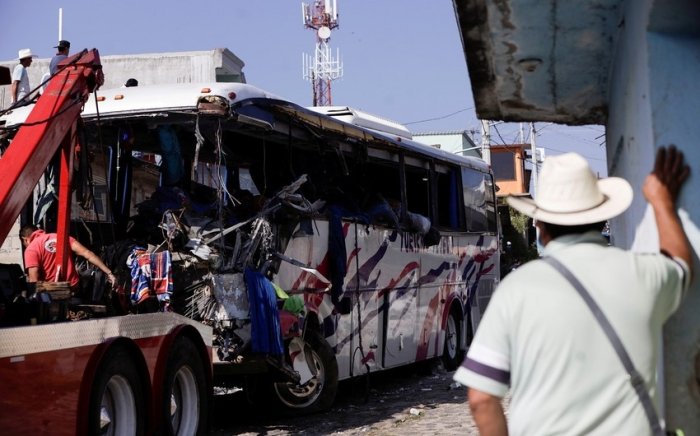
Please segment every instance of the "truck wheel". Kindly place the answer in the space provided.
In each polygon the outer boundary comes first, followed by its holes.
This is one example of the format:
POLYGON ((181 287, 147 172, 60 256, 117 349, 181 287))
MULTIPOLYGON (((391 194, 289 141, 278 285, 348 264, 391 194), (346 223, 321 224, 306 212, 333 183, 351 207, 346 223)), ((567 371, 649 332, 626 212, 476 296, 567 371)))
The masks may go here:
POLYGON ((315 412, 328 410, 332 406, 337 392, 338 382, 338 367, 333 350, 321 336, 315 333, 307 333, 306 340, 311 347, 311 353, 316 373, 308 382, 302 385, 291 383, 273 383, 273 393, 282 406, 290 411, 305 412, 315 412))
POLYGON ((445 369, 449 371, 457 369, 464 359, 464 350, 460 349, 462 330, 462 323, 456 315, 456 312, 453 308, 449 313, 445 330, 445 340, 442 358, 445 369))
POLYGON ((209 398, 205 373, 205 369, 196 346, 187 337, 179 337, 175 341, 169 355, 165 374, 161 409, 163 414, 162 419, 167 435, 185 435, 206 434, 208 422, 209 398))
POLYGON ((90 397, 89 412, 89 434, 114 436, 123 435, 142 435, 145 431, 145 408, 142 382, 137 370, 132 362, 133 358, 124 347, 116 346, 106 353, 97 371, 90 397))

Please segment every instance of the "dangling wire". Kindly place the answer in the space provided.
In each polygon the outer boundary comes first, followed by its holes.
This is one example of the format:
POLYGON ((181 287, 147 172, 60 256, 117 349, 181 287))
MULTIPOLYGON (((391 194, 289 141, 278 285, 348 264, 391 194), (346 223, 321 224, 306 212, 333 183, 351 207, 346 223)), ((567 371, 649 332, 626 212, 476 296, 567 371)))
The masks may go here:
POLYGON ((200 116, 198 112, 196 119, 195 128, 195 134, 196 142, 195 151, 192 168, 191 175, 191 180, 198 180, 198 166, 200 149, 203 144, 205 140, 200 131, 199 120, 200 122, 200 116))
MULTIPOLYGON (((224 163, 224 159, 222 145, 222 131, 221 120, 218 120, 217 128, 215 138, 216 136, 217 164, 217 174, 219 182, 217 192, 217 198, 219 230, 223 233, 224 227, 223 194, 225 188, 220 174, 222 165, 224 163)), ((220 238, 220 253, 223 255, 225 251, 225 243, 224 238, 220 238)))

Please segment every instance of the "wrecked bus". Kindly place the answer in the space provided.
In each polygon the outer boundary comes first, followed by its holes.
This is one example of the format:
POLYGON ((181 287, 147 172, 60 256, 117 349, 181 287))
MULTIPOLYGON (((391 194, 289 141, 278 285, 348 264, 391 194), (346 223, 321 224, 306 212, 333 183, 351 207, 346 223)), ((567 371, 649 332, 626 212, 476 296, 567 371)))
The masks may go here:
MULTIPOLYGON (((300 107, 247 84, 214 83, 143 86, 101 91, 89 99, 82 114, 81 149, 73 185, 72 236, 98 249, 120 282, 110 295, 91 295, 107 306, 109 315, 171 311, 213 327, 214 382, 244 387, 252 400, 271 400, 281 407, 302 411, 326 410, 334 400, 339 380, 438 357, 452 370, 459 365, 499 277, 499 241, 493 176, 482 160, 458 156, 412 141, 409 133, 383 127, 380 119, 361 127, 362 115, 342 118, 349 112, 300 107)), ((50 219, 46 199, 51 181, 37 195, 36 221, 50 219)), ((22 113, 6 116, 7 127, 22 113)))

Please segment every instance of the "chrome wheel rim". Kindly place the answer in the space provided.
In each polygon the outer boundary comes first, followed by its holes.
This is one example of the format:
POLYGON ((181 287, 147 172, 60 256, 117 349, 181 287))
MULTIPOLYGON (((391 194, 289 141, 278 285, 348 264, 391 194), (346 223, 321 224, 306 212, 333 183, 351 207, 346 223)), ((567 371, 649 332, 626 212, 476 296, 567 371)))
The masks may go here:
POLYGON ((111 436, 125 436, 135 434, 137 429, 137 415, 136 404, 133 390, 127 379, 120 375, 116 375, 111 377, 106 386, 101 399, 100 408, 100 435, 111 436))

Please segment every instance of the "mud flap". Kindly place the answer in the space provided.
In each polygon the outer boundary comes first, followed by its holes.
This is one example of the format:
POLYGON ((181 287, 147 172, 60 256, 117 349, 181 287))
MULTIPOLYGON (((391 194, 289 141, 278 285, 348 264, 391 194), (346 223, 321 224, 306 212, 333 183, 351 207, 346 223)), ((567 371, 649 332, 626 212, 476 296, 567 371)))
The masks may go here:
POLYGON ((306 343, 300 338, 293 338, 288 347, 288 352, 294 369, 300 376, 299 384, 302 385, 306 383, 316 375, 316 367, 313 362, 313 357, 310 345, 306 343))

